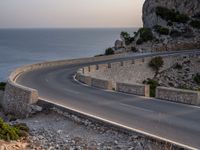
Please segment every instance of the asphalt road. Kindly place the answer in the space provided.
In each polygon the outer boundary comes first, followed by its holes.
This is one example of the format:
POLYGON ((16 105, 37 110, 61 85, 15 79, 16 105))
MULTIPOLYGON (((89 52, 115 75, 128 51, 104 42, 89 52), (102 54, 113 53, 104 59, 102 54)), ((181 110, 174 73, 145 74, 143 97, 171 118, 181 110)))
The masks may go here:
MULTIPOLYGON (((141 97, 120 93, 107 91, 91 87, 84 86, 73 79, 74 74, 80 67, 88 65, 88 63, 83 64, 69 65, 40 69, 22 74, 17 80, 18 83, 38 90, 40 98, 74 109, 78 110, 85 113, 111 121, 124 126, 160 137, 193 148, 200 149, 200 108, 194 106, 175 103, 159 100, 141 97)), ((131 59, 130 58, 121 58, 109 61, 116 61, 120 59, 131 59)), ((130 56, 134 59, 136 56, 130 56)))

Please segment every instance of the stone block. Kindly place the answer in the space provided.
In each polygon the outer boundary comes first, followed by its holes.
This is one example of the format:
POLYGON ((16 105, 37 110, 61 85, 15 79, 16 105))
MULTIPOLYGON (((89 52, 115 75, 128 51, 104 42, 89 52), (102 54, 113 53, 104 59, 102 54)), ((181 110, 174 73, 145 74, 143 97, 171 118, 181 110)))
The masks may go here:
POLYGON ((123 92, 123 93, 127 93, 141 96, 149 97, 150 94, 149 85, 140 84, 136 84, 120 83, 116 83, 116 91, 123 92))
POLYGON ((83 67, 83 74, 85 74, 89 73, 89 67, 83 67))
POLYGON ((92 78, 92 82, 91 85, 95 87, 105 89, 112 90, 113 86, 112 88, 112 82, 107 80, 98 79, 94 78, 92 78))
POLYGON ((89 67, 89 71, 90 73, 94 73, 97 69, 97 66, 95 65, 90 65, 89 67))
POLYGON ((99 64, 98 67, 99 72, 100 71, 104 71, 108 69, 108 64, 99 64))
POLYGON ((121 67, 121 62, 114 62, 110 64, 111 68, 117 68, 121 67))
POLYGON ((156 90, 156 98, 164 100, 176 102, 195 105, 200 105, 200 92, 196 91, 187 90, 171 88, 163 87, 158 87, 156 90))

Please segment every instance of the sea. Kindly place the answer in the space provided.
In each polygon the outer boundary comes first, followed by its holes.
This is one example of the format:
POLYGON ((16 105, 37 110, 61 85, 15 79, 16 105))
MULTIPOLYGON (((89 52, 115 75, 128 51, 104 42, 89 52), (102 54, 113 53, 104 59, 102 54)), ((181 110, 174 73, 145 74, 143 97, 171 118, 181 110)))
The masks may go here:
POLYGON ((118 39, 120 39, 120 35, 121 31, 125 31, 131 34, 138 29, 136 28, 85 28, 79 29, 0 29, 0 81, 6 81, 9 75, 12 71, 18 67, 29 64, 46 61, 65 59, 69 59, 94 56, 99 54, 103 54, 106 48, 114 46, 114 42, 118 39))

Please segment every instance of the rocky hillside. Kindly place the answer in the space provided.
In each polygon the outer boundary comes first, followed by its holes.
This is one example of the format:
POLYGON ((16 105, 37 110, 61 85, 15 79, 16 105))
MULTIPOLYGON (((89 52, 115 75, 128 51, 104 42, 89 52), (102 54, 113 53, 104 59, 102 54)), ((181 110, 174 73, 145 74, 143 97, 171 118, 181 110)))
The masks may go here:
POLYGON ((151 50, 155 51, 174 50, 182 50, 200 48, 200 0, 146 0, 143 6, 143 28, 141 28, 136 32, 131 35, 123 31, 121 35, 122 42, 121 40, 121 44, 118 40, 115 45, 115 49, 118 50, 120 49, 128 51, 132 50, 133 51, 140 51, 151 50))
MULTIPOLYGON (((185 21, 187 21, 187 17, 193 18, 193 19, 197 18, 200 19, 200 0, 146 0, 143 6, 143 19, 144 27, 148 27, 151 28, 157 25, 168 26, 166 25, 170 22, 176 22, 185 23, 185 21), (172 16, 166 16, 158 15, 158 9, 159 7, 163 7, 163 8, 171 10, 171 11, 179 13, 179 16, 177 17, 176 15, 172 16), (177 20, 173 20, 173 18, 168 18, 170 17, 176 17, 177 20), (177 19, 179 19, 178 17, 180 17, 180 21, 177 19), (185 15, 186 16, 181 16, 181 15, 185 15), (183 18, 186 17, 186 20, 183 18), (183 20, 181 20, 182 18, 183 20)), ((165 11, 167 10, 162 10, 165 11)), ((162 11, 161 9, 160 11, 162 11)))

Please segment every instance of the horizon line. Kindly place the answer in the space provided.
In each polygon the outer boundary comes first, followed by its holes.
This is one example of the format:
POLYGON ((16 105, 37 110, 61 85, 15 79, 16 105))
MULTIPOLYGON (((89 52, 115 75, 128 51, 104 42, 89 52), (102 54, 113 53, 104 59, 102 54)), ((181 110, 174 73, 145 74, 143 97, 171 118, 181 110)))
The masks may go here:
POLYGON ((129 27, 0 27, 0 29, 118 29, 122 28, 126 29, 137 28, 141 28, 139 27, 131 27, 127 26, 129 27))

